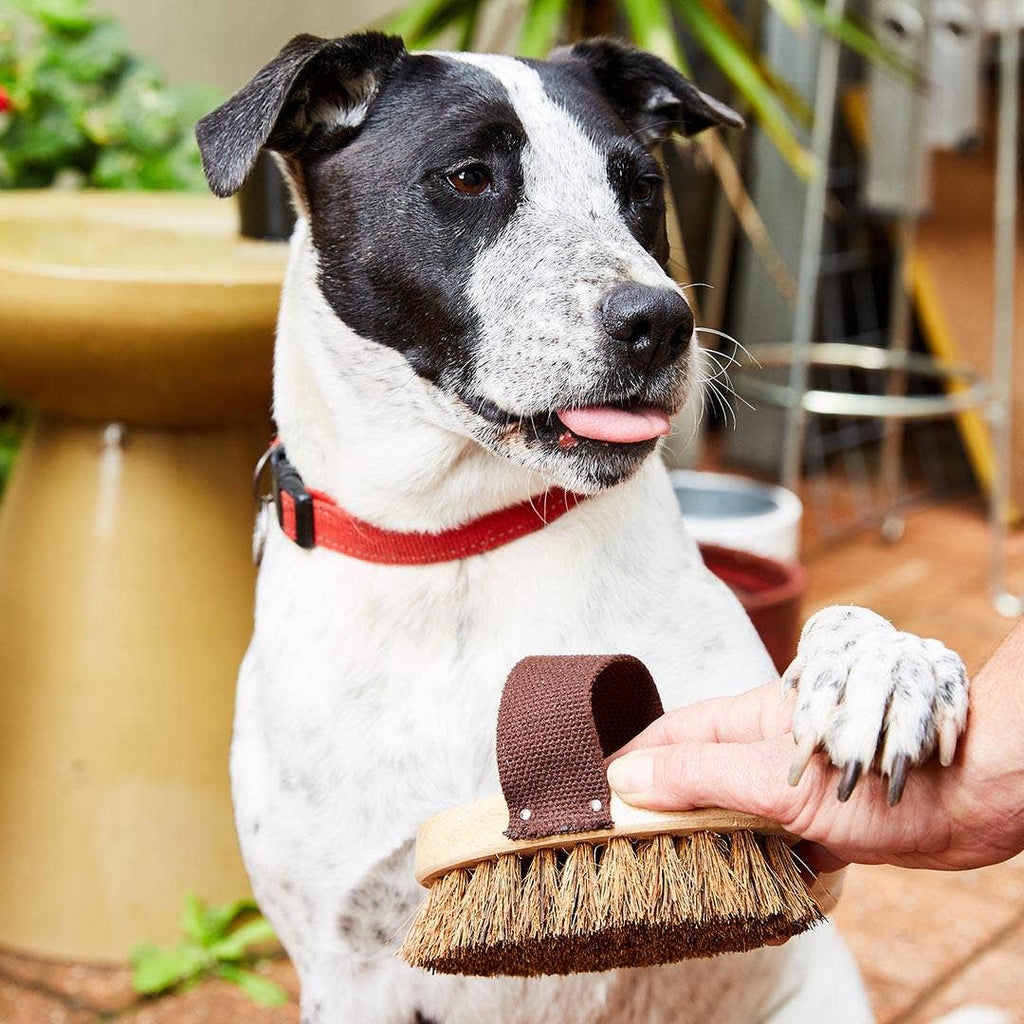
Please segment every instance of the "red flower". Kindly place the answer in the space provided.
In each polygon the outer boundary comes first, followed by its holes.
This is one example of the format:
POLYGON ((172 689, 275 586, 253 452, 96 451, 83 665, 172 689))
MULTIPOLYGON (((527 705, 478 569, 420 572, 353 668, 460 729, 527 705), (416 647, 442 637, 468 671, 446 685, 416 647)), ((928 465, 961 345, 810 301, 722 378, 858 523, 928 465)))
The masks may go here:
POLYGON ((4 86, 0 86, 0 114, 6 113, 11 109, 12 105, 10 97, 4 86))

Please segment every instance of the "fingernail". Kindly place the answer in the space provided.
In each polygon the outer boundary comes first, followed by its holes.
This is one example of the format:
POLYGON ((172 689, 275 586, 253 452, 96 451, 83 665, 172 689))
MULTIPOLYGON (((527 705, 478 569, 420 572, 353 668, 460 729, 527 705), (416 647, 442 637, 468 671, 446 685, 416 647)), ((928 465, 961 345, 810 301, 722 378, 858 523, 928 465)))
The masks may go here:
POLYGON ((622 794, 635 794, 645 792, 652 787, 654 776, 654 763, 652 757, 642 754, 628 754, 611 763, 608 768, 607 777, 612 789, 622 794))
POLYGON ((947 717, 942 720, 939 729, 939 750, 940 764, 944 767, 949 767, 954 761, 958 739, 956 724, 952 719, 947 717))

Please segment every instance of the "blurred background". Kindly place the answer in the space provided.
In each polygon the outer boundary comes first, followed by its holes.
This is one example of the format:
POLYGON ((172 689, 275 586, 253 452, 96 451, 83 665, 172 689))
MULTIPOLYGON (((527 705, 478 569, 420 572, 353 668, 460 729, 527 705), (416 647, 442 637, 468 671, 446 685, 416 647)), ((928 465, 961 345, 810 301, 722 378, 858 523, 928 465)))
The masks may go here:
MULTIPOLYGON (((292 213, 276 168, 265 160, 236 200, 206 195, 192 132, 195 120, 246 82, 292 35, 387 27, 415 45, 538 55, 588 35, 615 34, 657 53, 746 115, 750 130, 666 145, 672 271, 696 308, 707 384, 664 448, 682 509, 712 568, 736 590, 780 666, 790 657, 801 620, 828 603, 860 603, 957 649, 975 672, 1019 617, 1024 586, 1024 289, 1019 210, 1021 0, 428 0, 372 5, 304 0, 0 0, 0 822, 0 1021, 298 1021, 295 976, 250 900, 235 844, 226 772, 235 677, 252 623, 253 466, 269 441, 272 335, 292 213)), ((957 875, 854 867, 836 917, 862 968, 880 1021, 923 1022, 972 1004, 1024 1021, 1024 861, 957 875)))

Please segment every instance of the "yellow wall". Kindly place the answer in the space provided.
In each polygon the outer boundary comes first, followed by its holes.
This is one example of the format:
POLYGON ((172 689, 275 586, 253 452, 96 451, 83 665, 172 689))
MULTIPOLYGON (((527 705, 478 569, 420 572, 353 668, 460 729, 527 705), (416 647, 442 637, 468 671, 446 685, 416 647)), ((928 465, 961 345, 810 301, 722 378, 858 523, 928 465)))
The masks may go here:
POLYGON ((97 0, 96 7, 114 13, 126 27, 133 50, 155 60, 173 81, 201 81, 232 90, 241 85, 293 35, 303 31, 332 37, 366 26, 402 4, 398 0, 250 0, 97 0))

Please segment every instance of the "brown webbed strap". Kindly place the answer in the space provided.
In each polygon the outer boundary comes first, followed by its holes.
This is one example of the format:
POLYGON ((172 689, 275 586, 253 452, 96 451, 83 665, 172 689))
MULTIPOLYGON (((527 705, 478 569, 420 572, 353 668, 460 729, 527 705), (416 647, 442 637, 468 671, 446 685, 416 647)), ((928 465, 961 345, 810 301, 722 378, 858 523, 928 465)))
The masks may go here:
POLYGON ((609 811, 610 793, 603 761, 663 713, 661 700, 651 675, 642 662, 629 655, 537 656, 524 658, 511 670, 501 698, 497 735, 497 755, 501 785, 509 811, 509 827, 505 834, 512 839, 529 839, 612 827, 609 811))

